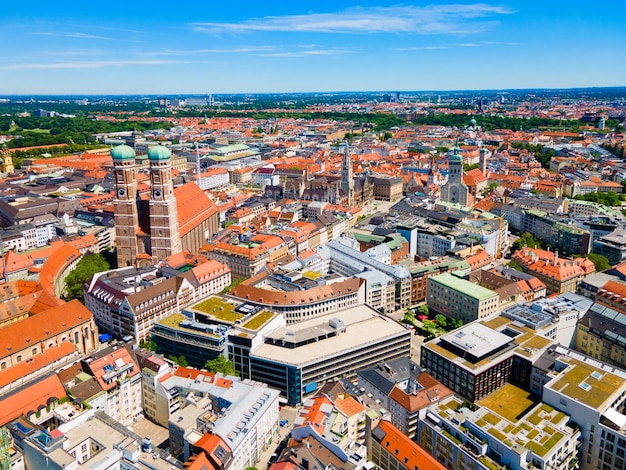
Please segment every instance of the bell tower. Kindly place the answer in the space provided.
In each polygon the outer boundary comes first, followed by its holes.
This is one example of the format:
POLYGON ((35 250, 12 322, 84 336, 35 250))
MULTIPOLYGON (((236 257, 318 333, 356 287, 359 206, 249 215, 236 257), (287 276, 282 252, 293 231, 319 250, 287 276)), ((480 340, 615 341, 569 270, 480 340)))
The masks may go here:
POLYGON ((3 144, 2 148, 0 151, 0 155, 2 159, 2 170, 4 173, 11 174, 15 172, 14 164, 13 163, 11 154, 6 145, 7 144, 3 144))
POLYGON ((174 196, 171 169, 171 150, 161 145, 155 145, 147 152, 150 165, 150 171, 151 191, 149 205, 151 254, 158 261, 182 250, 182 246, 179 231, 176 201, 174 196))
POLYGON ((121 145, 110 150, 114 167, 115 189, 114 212, 118 266, 122 267, 134 265, 138 254, 137 233, 138 226, 137 191, 137 186, 135 162, 135 151, 127 145, 121 145))
POLYGON ((348 141, 346 139, 343 161, 341 169, 341 189, 344 195, 346 195, 348 199, 348 205, 353 207, 355 203, 354 198, 354 183, 352 167, 352 162, 350 156, 348 141))

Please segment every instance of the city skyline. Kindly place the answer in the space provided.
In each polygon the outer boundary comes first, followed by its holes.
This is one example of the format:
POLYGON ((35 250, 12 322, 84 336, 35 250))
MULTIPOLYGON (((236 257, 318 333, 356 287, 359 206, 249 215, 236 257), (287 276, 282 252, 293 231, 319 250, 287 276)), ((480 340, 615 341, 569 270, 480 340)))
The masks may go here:
POLYGON ((207 8, 203 2, 188 2, 180 9, 160 1, 144 5, 113 1, 106 10, 75 2, 65 2, 63 7, 34 1, 27 6, 13 4, 4 6, 0 36, 7 47, 0 68, 0 94, 141 94, 258 93, 400 90, 447 90, 624 86, 626 62, 618 46, 626 39, 626 33, 620 25, 626 6, 618 1, 607 2, 605 7, 589 9, 581 1, 567 2, 567 9, 559 2, 514 1, 496 2, 452 2, 387 4, 370 1, 331 3, 327 1, 292 4, 239 2, 237 8, 207 8))

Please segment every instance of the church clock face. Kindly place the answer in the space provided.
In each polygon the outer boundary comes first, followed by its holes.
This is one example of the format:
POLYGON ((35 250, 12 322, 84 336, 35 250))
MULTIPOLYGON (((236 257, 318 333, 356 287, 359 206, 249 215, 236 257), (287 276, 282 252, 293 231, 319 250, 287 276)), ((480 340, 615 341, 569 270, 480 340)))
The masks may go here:
POLYGON ((123 189, 122 188, 118 189, 117 193, 119 197, 124 197, 126 193, 127 192, 123 189))
POLYGON ((157 198, 161 196, 161 194, 162 194, 160 190, 154 190, 153 194, 155 198, 156 196, 157 198))

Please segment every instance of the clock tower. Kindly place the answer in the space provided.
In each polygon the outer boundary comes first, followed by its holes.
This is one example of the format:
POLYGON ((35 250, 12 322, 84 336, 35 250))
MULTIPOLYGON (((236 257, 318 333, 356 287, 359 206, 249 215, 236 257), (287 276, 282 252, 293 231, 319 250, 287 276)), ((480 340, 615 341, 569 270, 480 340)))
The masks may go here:
POLYGON ((182 251, 181 239, 179 233, 178 216, 176 202, 174 195, 171 168, 171 150, 161 145, 157 145, 149 149, 148 156, 150 167, 151 192, 149 201, 150 227, 150 237, 151 253, 157 262, 175 253, 182 251))
POLYGON ((137 198, 137 186, 135 162, 135 152, 130 146, 120 145, 111 150, 114 168, 115 188, 114 213, 118 266, 122 267, 134 265, 138 254, 137 233, 138 225, 137 198))

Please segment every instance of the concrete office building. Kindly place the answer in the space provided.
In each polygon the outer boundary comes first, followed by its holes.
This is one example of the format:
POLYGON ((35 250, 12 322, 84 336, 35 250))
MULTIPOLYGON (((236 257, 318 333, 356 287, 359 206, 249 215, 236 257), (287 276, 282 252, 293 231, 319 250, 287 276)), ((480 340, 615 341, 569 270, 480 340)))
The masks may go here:
POLYGON ((361 305, 325 316, 291 325, 274 331, 265 335, 265 343, 250 352, 250 374, 252 379, 264 382, 280 391, 290 404, 297 404, 302 402, 305 395, 314 391, 325 383, 341 377, 346 378, 356 377, 357 370, 400 357, 410 357, 410 331, 381 315, 369 306, 361 305))

